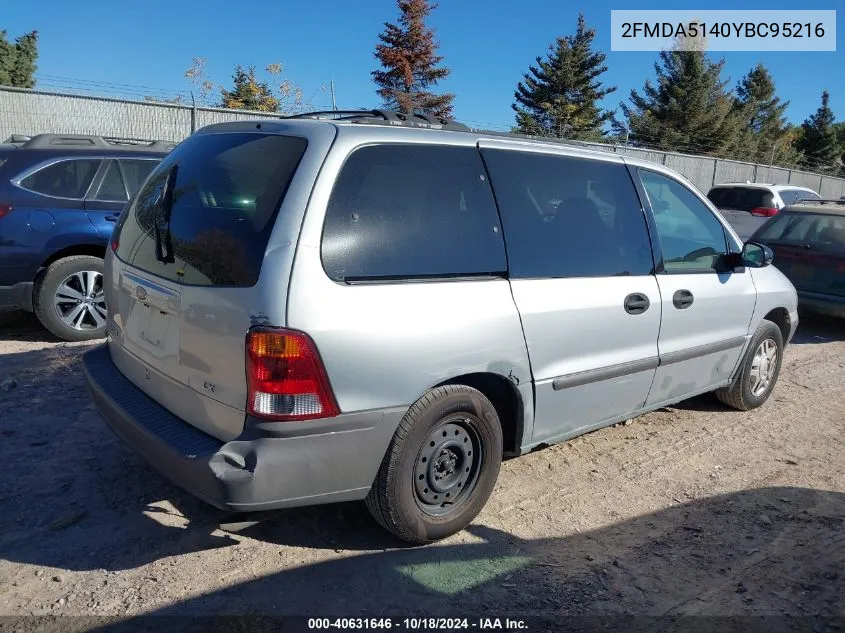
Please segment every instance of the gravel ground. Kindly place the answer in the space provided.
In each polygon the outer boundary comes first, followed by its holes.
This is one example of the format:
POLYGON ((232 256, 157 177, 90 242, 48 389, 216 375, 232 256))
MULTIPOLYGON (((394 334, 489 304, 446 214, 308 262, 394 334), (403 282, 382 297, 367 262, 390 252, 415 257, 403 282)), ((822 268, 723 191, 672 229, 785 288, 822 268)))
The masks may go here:
POLYGON ((91 406, 77 362, 89 345, 57 343, 27 314, 0 314, 0 615, 264 614, 339 615, 483 613, 701 615, 771 614, 845 616, 845 324, 804 318, 795 343, 788 348, 780 381, 768 404, 747 414, 726 409, 711 397, 700 397, 505 463, 490 504, 468 530, 435 546, 408 549, 381 531, 359 503, 286 511, 235 535, 217 529, 225 515, 191 498, 150 469, 110 433, 91 406))

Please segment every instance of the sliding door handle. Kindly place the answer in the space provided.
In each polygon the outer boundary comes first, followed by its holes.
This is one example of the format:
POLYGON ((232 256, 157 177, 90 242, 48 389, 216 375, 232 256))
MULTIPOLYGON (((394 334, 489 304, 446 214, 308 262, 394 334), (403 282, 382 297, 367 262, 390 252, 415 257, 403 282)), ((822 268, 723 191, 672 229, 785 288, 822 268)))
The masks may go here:
POLYGON ((694 295, 688 290, 682 289, 675 292, 673 296, 673 304, 676 309, 685 309, 691 306, 694 301, 694 295))
POLYGON ((633 315, 641 314, 648 310, 650 302, 647 296, 641 293, 633 293, 626 297, 623 305, 626 312, 633 315))

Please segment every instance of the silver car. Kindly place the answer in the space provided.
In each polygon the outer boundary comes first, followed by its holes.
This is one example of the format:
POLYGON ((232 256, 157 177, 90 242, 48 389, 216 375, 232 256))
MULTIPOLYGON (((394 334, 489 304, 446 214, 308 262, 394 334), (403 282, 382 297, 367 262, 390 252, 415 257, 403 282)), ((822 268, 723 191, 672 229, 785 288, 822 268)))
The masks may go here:
POLYGON ((373 111, 212 125, 186 139, 158 166, 119 220, 105 265, 109 342, 85 355, 84 364, 93 399, 109 426, 158 470, 192 493, 217 507, 243 512, 364 499, 378 523, 407 542, 428 543, 460 531, 480 512, 494 488, 503 454, 519 455, 709 391, 738 410, 763 405, 777 382, 784 348, 797 327, 796 291, 771 262, 771 251, 762 245, 742 244, 706 198, 679 174, 658 165, 562 144, 491 135, 427 117, 373 111))

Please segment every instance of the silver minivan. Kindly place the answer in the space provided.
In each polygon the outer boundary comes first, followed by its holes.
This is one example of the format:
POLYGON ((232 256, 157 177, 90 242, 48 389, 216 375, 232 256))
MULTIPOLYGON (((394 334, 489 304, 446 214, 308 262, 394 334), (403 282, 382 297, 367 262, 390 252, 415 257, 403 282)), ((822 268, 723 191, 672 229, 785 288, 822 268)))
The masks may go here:
POLYGON ((765 403, 778 379, 784 347, 797 328, 796 293, 763 245, 742 244, 709 201, 684 178, 660 165, 567 145, 479 132, 428 117, 364 111, 207 126, 184 141, 156 168, 119 220, 105 263, 108 343, 85 354, 84 366, 96 406, 115 433, 175 483, 216 507, 244 512, 363 499, 378 522, 405 541, 425 544, 462 530, 481 510, 494 488, 503 455, 519 455, 706 392, 743 411, 765 403))

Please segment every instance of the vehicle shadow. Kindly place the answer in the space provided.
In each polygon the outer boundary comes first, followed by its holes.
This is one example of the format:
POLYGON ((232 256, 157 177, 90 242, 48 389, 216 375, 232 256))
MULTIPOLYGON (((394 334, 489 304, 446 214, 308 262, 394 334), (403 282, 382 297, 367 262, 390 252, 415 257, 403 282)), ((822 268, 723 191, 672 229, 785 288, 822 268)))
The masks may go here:
MULTIPOLYGON (((130 570, 168 556, 234 545, 239 542, 217 528, 232 515, 208 506, 161 477, 109 430, 92 405, 79 363, 82 352, 97 345, 53 347, 1 356, 0 380, 14 376, 17 385, 8 391, 0 391, 0 481, 11 483, 0 488, 0 559, 71 570, 130 570)), ((274 513, 266 522, 251 528, 251 535, 262 540, 318 548, 371 549, 400 544, 379 530, 361 503, 274 513), (348 528, 342 534, 336 530, 339 524, 348 528)))
POLYGON ((800 313, 799 326, 793 338, 792 343, 797 345, 826 343, 845 340, 845 319, 839 319, 821 315, 800 313))
POLYGON ((663 407, 660 411, 667 411, 673 409, 677 409, 687 411, 712 412, 722 412, 726 413, 735 412, 735 410, 719 401, 713 393, 706 393, 674 404, 668 407, 663 407))
MULTIPOLYGON (((156 473, 110 432, 92 406, 78 362, 81 353, 94 345, 49 348, 1 356, 0 380, 13 375, 19 384, 8 392, 0 392, 0 480, 14 483, 0 487, 0 557, 8 560, 71 570, 119 570, 132 569, 169 556, 235 545, 238 540, 216 529, 231 516, 203 504, 156 473)), ((282 511, 243 533, 264 542, 318 549, 329 548, 358 552, 386 549, 403 553, 408 548, 382 531, 359 503, 282 511)), ((709 394, 678 404, 678 408, 713 410, 721 405, 709 394)), ((761 500, 766 493, 756 494, 758 505, 771 502, 761 500)))
MULTIPOLYGON (((817 315, 801 315, 799 326, 793 338, 792 344, 799 345, 826 343, 845 340, 845 321, 838 319, 817 315)), ((670 407, 665 407, 660 410, 667 410, 672 408, 689 411, 720 412, 729 413, 735 411, 718 400, 711 393, 706 393, 675 404, 670 407)))
MULTIPOLYGON (((845 616, 845 540, 842 536, 845 519, 845 494, 803 488, 763 488, 732 493, 682 504, 585 533, 571 534, 565 537, 524 540, 506 532, 485 526, 484 514, 469 530, 478 541, 470 543, 447 543, 417 548, 392 548, 334 559, 280 572, 172 604, 134 622, 169 622, 160 616, 267 615, 370 617, 387 614, 407 616, 553 616, 560 626, 562 615, 622 616, 628 614, 676 618, 682 616, 772 615, 792 617, 792 625, 800 623, 800 616, 845 616)), ((350 527, 337 517, 329 529, 339 542, 356 541, 359 527, 350 527)), ((737 630, 725 625, 705 630, 737 630)), ((210 620, 203 620, 204 630, 212 630, 210 620)), ((641 630, 622 621, 626 630, 641 630)), ((132 630, 113 626, 101 630, 132 630)), ((778 625, 761 630, 781 630, 778 625)), ((329 509, 322 518, 332 519, 329 509)))
POLYGON ((12 340, 17 341, 40 342, 55 342, 59 340, 40 324, 34 313, 27 312, 22 310, 14 310, 0 309, 0 341, 12 340))

